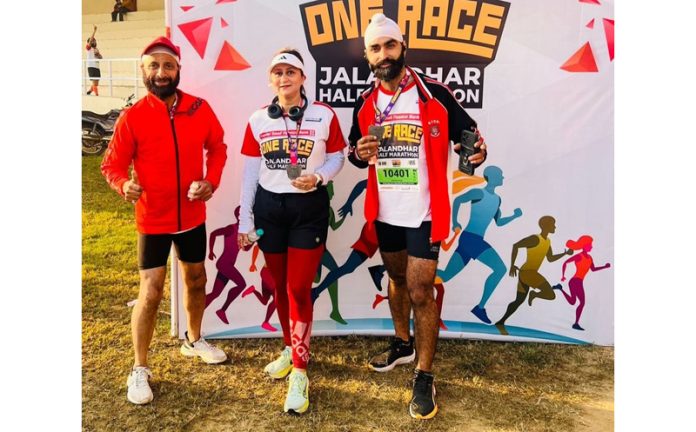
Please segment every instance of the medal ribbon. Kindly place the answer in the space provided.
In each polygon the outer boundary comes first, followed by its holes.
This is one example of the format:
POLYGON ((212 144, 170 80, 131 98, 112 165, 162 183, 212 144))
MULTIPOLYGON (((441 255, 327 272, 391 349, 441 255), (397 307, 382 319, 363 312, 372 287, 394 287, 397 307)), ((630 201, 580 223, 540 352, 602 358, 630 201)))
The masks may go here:
POLYGON ((302 119, 297 122, 297 125, 294 140, 291 136, 287 124, 287 120, 283 117, 285 123, 286 133, 288 137, 291 163, 293 165, 297 165, 298 161, 298 154, 297 150, 300 130, 301 129, 302 119))
POLYGON ((376 97, 373 101, 373 105, 375 112, 375 125, 380 126, 384 120, 388 117, 389 114, 403 90, 407 84, 410 77, 410 75, 407 71, 404 76, 400 82, 398 87, 384 111, 385 112, 380 112, 376 105, 376 97))

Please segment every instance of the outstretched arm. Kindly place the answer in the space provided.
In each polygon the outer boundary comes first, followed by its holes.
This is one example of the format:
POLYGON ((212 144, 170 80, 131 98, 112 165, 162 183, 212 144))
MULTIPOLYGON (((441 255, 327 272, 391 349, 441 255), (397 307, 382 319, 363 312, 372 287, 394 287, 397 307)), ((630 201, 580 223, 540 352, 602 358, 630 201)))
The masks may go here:
POLYGON ((522 217, 522 211, 519 207, 514 210, 512 215, 506 217, 502 217, 500 209, 499 207, 494 218, 497 226, 503 226, 507 224, 517 218, 522 217))
POLYGON ((566 255, 573 255, 573 250, 571 249, 566 249, 564 252, 554 255, 550 246, 547 252, 546 257, 549 262, 554 262, 566 255))
POLYGON ((97 26, 95 23, 93 26, 93 34, 92 32, 91 38, 94 38, 97 30, 97 26))
POLYGON ((599 267, 595 267, 594 265, 594 261, 592 261, 591 268, 590 268, 593 272, 612 267, 610 263, 606 263, 605 265, 599 267))
POLYGON ((367 179, 360 181, 355 185, 348 198, 345 204, 338 209, 338 213, 339 217, 344 217, 353 212, 352 206, 354 202, 366 188, 367 183, 367 179))

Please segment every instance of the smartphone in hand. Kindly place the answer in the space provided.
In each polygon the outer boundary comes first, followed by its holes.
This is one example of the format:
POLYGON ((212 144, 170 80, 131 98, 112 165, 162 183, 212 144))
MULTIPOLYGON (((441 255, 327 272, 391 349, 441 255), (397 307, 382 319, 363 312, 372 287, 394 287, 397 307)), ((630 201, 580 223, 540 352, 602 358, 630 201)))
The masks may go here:
POLYGON ((462 172, 468 175, 474 175, 474 165, 467 159, 471 156, 480 151, 473 146, 479 139, 477 134, 468 130, 462 130, 461 143, 461 147, 459 155, 459 162, 458 169, 462 172))

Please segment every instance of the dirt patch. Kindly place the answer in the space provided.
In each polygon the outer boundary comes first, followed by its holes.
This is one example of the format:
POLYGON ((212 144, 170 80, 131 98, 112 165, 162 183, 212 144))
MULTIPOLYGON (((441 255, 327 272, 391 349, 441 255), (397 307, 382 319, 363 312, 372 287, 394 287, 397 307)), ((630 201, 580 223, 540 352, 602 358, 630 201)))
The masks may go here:
POLYGON ((614 390, 613 385, 607 388, 602 391, 597 393, 593 399, 584 402, 579 405, 582 410, 582 414, 578 421, 575 432, 605 432, 614 430, 614 390))

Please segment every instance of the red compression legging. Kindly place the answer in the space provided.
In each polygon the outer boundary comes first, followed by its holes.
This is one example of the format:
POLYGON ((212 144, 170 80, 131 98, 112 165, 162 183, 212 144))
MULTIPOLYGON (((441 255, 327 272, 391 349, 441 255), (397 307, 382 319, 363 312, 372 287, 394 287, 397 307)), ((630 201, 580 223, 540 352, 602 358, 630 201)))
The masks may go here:
POLYGON ((288 247, 287 253, 264 253, 267 265, 275 281, 276 290, 275 297, 279 320, 282 327, 285 345, 292 347, 293 366, 302 369, 306 369, 309 358, 309 351, 313 314, 313 307, 311 297, 311 287, 324 251, 323 245, 313 249, 303 249, 288 247))

